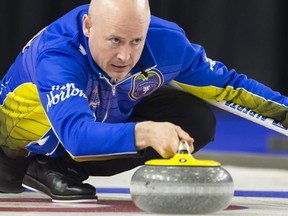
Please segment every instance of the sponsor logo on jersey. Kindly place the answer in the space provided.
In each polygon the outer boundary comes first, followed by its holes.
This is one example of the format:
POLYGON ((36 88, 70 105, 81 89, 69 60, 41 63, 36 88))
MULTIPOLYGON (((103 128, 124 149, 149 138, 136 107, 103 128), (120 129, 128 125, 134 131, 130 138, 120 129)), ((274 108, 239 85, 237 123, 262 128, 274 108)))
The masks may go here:
POLYGON ((49 109, 53 106, 68 99, 68 98, 77 96, 87 98, 83 91, 80 89, 76 87, 74 83, 67 83, 67 84, 62 86, 58 85, 54 85, 49 93, 49 94, 45 95, 47 96, 47 105, 46 109, 48 113, 49 111, 49 109))
POLYGON ((7 81, 3 83, 5 84, 1 83, 0 86, 0 96, 2 94, 3 90, 4 89, 8 88, 6 87, 9 83, 10 79, 7 81))
POLYGON ((212 60, 205 55, 204 57, 206 61, 206 62, 210 64, 210 70, 213 71, 214 71, 214 66, 216 65, 216 61, 212 60))
POLYGON ((89 105, 92 111, 93 110, 95 112, 97 108, 100 104, 99 94, 98 90, 98 86, 96 86, 91 93, 91 96, 89 98, 89 105))

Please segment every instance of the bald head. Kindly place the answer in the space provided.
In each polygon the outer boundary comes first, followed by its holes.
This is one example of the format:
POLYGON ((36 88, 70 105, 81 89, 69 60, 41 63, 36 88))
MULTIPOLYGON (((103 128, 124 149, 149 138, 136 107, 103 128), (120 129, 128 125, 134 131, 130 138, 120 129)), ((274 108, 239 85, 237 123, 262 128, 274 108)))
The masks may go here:
POLYGON ((148 0, 91 0, 90 6, 89 9, 89 13, 93 19, 94 16, 96 20, 97 19, 102 18, 113 16, 111 17, 121 17, 126 16, 131 18, 132 19, 136 18, 141 22, 146 22, 148 18, 149 20, 150 18, 150 9, 148 0))
POLYGON ((133 8, 133 7, 143 11, 147 9, 149 9, 149 1, 147 0, 91 0, 90 4, 90 8, 101 7, 104 9, 106 8, 110 8, 110 9, 118 7, 119 9, 130 8, 128 7, 133 8))
POLYGON ((126 77, 131 70, 139 60, 144 47, 150 21, 150 9, 148 0, 91 0, 88 15, 84 15, 83 20, 83 27, 84 33, 88 38, 88 42, 91 54, 97 65, 109 75, 114 78, 120 80, 126 77))

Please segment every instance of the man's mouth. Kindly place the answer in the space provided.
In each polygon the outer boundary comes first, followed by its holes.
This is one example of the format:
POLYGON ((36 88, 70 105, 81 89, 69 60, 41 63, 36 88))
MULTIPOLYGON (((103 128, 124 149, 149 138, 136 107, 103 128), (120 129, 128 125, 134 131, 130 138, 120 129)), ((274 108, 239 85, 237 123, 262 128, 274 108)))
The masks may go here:
POLYGON ((112 66, 117 68, 122 69, 128 67, 128 65, 116 65, 112 64, 112 66))

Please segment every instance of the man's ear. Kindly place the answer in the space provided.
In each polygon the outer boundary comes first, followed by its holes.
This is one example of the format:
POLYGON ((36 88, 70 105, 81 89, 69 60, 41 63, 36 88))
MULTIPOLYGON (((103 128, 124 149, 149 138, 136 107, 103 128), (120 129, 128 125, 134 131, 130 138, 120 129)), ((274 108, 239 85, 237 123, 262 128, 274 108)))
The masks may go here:
POLYGON ((85 14, 82 19, 83 23, 83 32, 86 37, 89 37, 90 35, 91 21, 90 17, 86 14, 85 14))

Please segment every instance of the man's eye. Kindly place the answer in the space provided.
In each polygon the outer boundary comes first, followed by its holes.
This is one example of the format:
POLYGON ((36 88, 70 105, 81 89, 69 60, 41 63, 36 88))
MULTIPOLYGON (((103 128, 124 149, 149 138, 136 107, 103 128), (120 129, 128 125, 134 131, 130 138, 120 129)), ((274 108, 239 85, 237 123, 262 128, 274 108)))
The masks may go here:
POLYGON ((111 41, 113 44, 119 44, 120 42, 121 41, 117 38, 112 38, 111 41))
POLYGON ((132 41, 132 43, 133 45, 137 45, 141 43, 142 40, 140 39, 136 39, 132 41))

